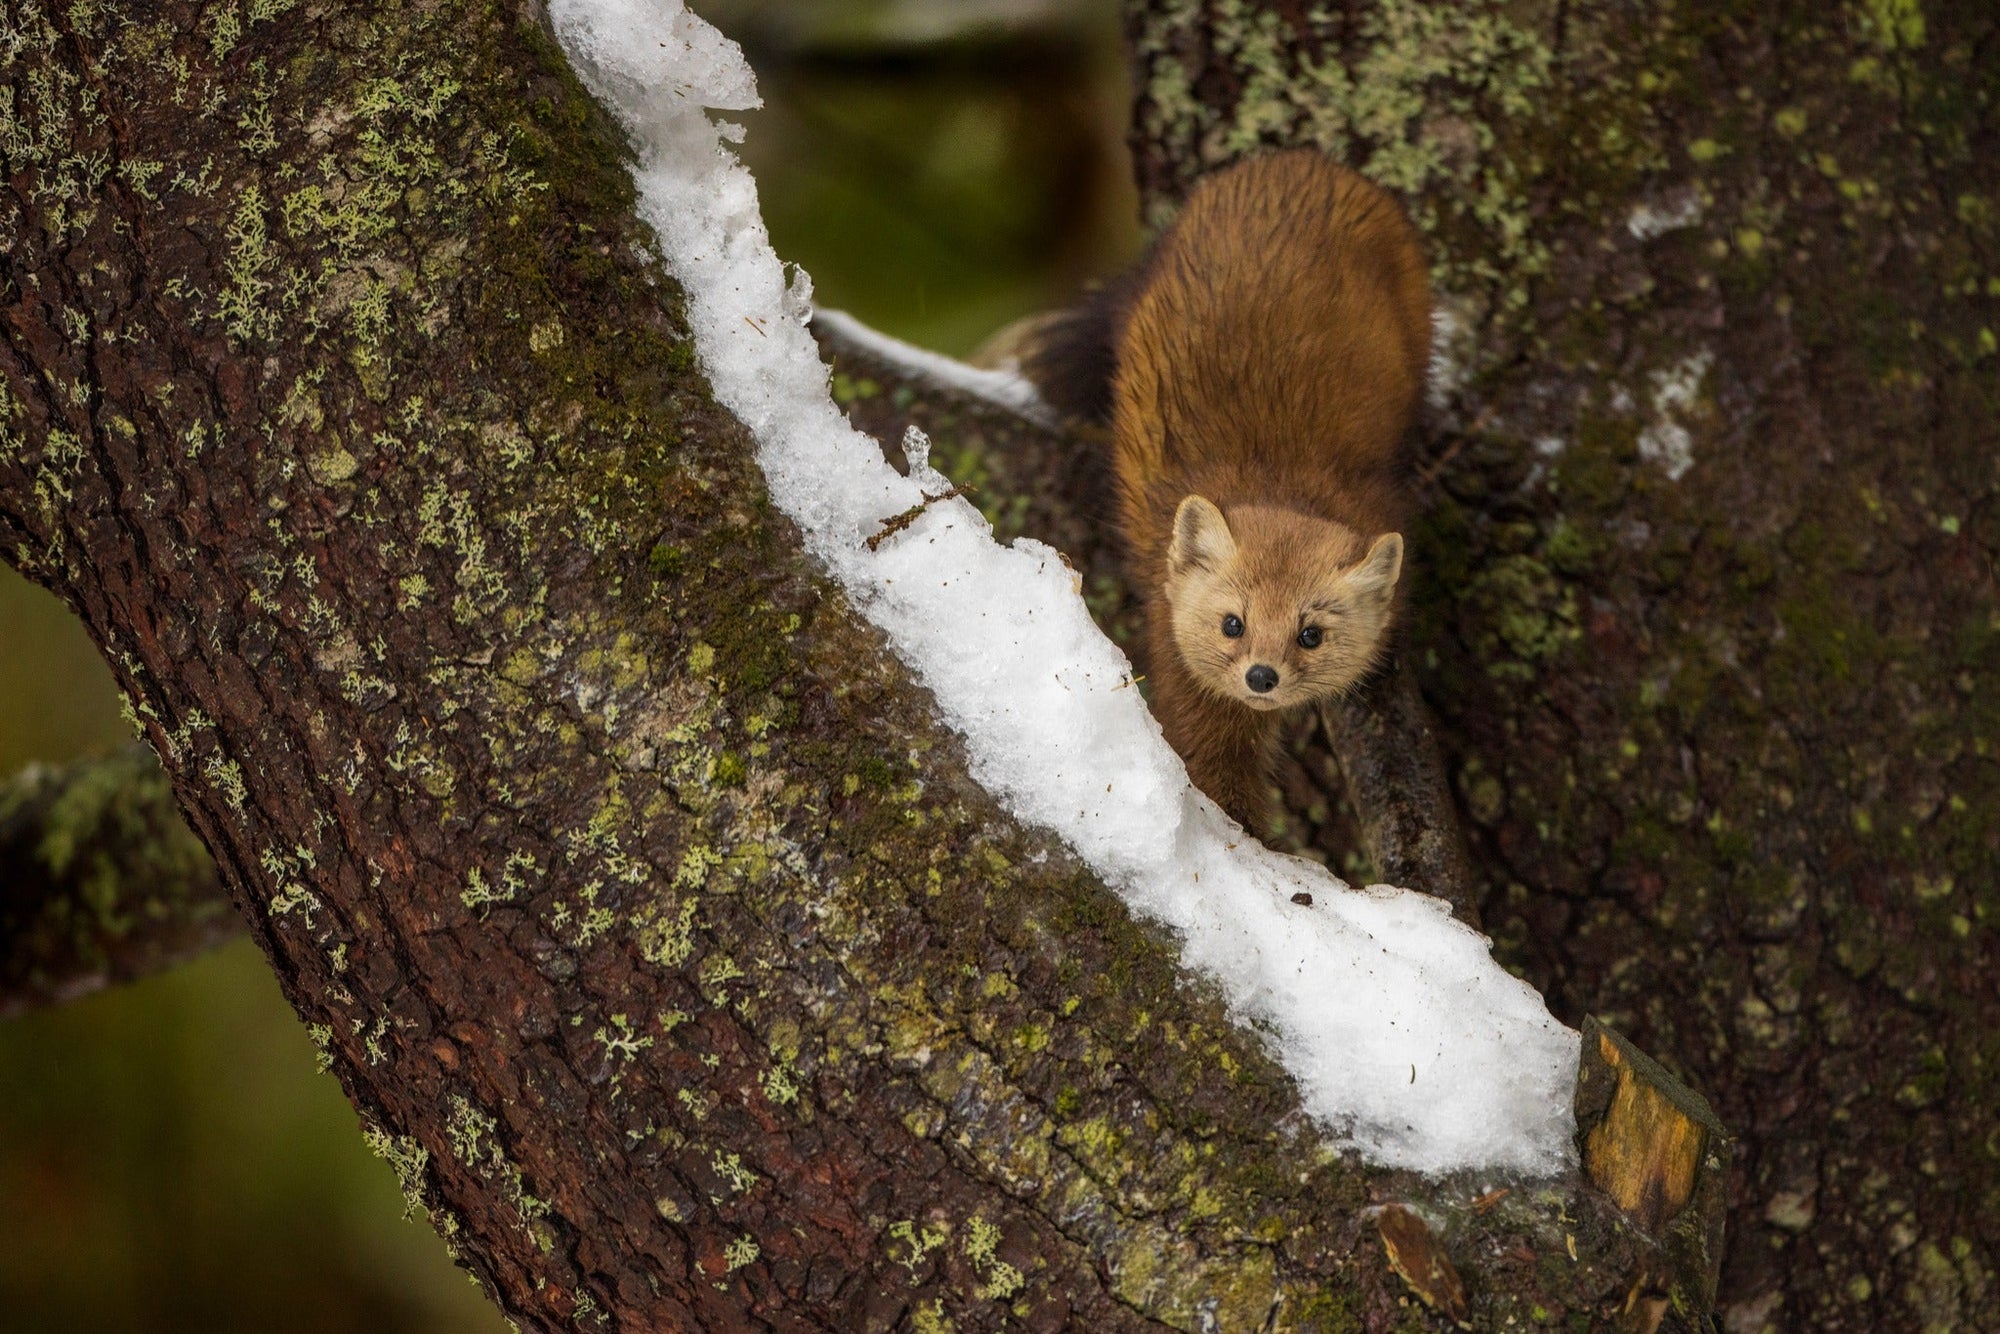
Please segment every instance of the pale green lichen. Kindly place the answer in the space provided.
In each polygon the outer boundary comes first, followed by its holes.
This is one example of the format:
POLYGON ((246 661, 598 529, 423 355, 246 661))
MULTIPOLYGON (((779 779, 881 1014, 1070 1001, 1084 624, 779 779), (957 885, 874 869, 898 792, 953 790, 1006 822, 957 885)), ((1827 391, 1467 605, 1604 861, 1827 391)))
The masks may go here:
POLYGON ((699 972, 699 980, 704 993, 717 993, 710 998, 719 1003, 720 989, 728 983, 742 979, 746 976, 741 966, 732 958, 722 955, 714 955, 705 960, 699 972))
POLYGON ((610 1017, 610 1026, 596 1029, 594 1038, 600 1045, 607 1060, 615 1065, 634 1061, 641 1051, 654 1045, 653 1037, 635 1034, 627 1014, 615 1014, 610 1017))
POLYGON ((364 1137, 370 1148, 390 1165, 396 1174, 406 1202, 405 1218, 414 1218, 420 1213, 429 1218, 430 1210, 424 1199, 430 1154, 414 1137, 393 1135, 375 1124, 363 1124, 364 1137))
POLYGON ((74 499, 74 486, 85 459, 83 444, 79 436, 59 427, 47 430, 33 486, 35 498, 42 517, 52 533, 50 557, 61 554, 62 527, 54 522, 60 510, 74 499))
POLYGON ((335 1060, 330 1046, 333 1036, 333 1028, 327 1024, 310 1024, 308 1028, 308 1035, 316 1050, 316 1066, 319 1073, 329 1073, 335 1060))
POLYGON ((269 242, 262 190, 254 184, 245 187, 238 196, 238 202, 225 235, 231 247, 225 265, 227 282, 217 295, 217 313, 230 337, 246 343, 270 338, 279 328, 279 312, 270 298, 272 286, 267 274, 275 262, 269 242))
POLYGON ((789 1105, 798 1101, 800 1089, 793 1074, 783 1063, 771 1067, 760 1074, 759 1082, 767 1097, 772 1103, 781 1106, 789 1105))
POLYGON ((520 1228, 528 1238, 546 1253, 551 1242, 545 1226, 537 1226, 549 1214, 549 1205, 526 1191, 521 1170, 509 1159, 499 1139, 499 1121, 463 1095, 453 1093, 449 1100, 450 1111, 445 1128, 454 1156, 467 1167, 498 1185, 502 1200, 515 1210, 520 1228))
POLYGON ((299 849, 289 854, 267 847, 260 855, 261 865, 271 883, 270 911, 274 917, 283 918, 297 911, 309 930, 316 925, 316 916, 324 907, 320 898, 304 883, 311 868, 298 854, 299 849))
POLYGON ((454 1094, 450 1100, 451 1112, 446 1124, 446 1133, 451 1143, 454 1155, 467 1166, 482 1169, 505 1160, 493 1135, 498 1123, 493 1117, 478 1108, 465 1096, 454 1094))
POLYGON ((894 1259, 908 1271, 913 1285, 920 1281, 923 1265, 928 1256, 943 1246, 948 1239, 948 1229, 940 1224, 927 1224, 920 1228, 914 1220, 902 1220, 891 1225, 887 1233, 892 1242, 901 1243, 906 1252, 894 1259))
POLYGON ((642 958, 663 968, 678 969, 691 956, 694 947, 693 928, 699 904, 691 899, 674 904, 663 900, 649 902, 635 911, 633 919, 636 940, 642 958))
POLYGON ((464 906, 474 911, 493 904, 512 901, 512 895, 489 884, 483 871, 476 866, 468 870, 466 888, 460 893, 460 899, 464 906))
POLYGON ((726 1183, 734 1194, 743 1194, 753 1188, 760 1179, 756 1173, 743 1164, 739 1154, 718 1149, 713 1151, 711 1165, 716 1174, 726 1183))
POLYGON ((974 1293, 981 1300, 1004 1301, 1021 1291, 1025 1284, 1025 1279, 1018 1267, 998 1257, 997 1249, 1002 1237, 1000 1229, 979 1215, 967 1220, 964 1252, 983 1281, 974 1293))
POLYGON ((761 1254, 760 1245, 748 1234, 743 1234, 729 1243, 724 1252, 724 1258, 727 1272, 733 1272, 754 1262, 761 1254))

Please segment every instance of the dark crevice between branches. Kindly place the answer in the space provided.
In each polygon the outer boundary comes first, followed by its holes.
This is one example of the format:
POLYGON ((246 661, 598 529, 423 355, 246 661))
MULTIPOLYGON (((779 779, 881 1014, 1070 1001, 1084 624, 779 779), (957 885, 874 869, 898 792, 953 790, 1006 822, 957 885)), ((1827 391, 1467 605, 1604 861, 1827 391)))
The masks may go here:
POLYGON ((167 778, 150 752, 135 745, 112 756, 62 766, 32 765, 0 785, 0 1017, 11 1017, 163 971, 243 933, 244 923, 224 894, 207 850, 178 814, 167 778))

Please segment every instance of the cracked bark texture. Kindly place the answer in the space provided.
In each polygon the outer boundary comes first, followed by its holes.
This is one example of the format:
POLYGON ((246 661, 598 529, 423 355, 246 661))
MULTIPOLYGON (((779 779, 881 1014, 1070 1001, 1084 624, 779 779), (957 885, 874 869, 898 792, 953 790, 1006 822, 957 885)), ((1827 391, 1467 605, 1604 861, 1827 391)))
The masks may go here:
POLYGON ((1417 588, 1409 640, 1486 881, 1485 926, 1567 1020, 1597 1013, 1708 1095, 1740 1143, 1721 1302, 1729 1331, 2000 1329, 1999 998, 1994 930, 2000 906, 2000 616, 2000 365, 2000 9, 1976 0, 1656 5, 1148 2, 1126 9, 1140 83, 1133 142, 1148 208, 1162 219, 1193 176, 1264 144, 1316 143, 1403 192, 1430 238, 1449 317, 1430 471, 1442 490, 1412 548, 1417 588))
POLYGON ((242 933, 244 923, 224 895, 207 852, 182 821, 165 776, 151 753, 137 747, 119 755, 55 768, 34 764, 0 786, 0 1019, 70 1000, 174 966, 242 933))
POLYGON ((800 555, 796 532, 768 506, 744 430, 714 405, 695 364, 675 289, 633 218, 624 151, 527 6, 269 1, 67 5, 0 0, 0 554, 68 601, 102 648, 193 827, 378 1148, 463 1264, 516 1322, 529 1329, 1422 1328, 1429 1321, 1390 1270, 1366 1210, 1388 1200, 1420 1209, 1465 1278, 1473 1320, 1609 1322, 1667 1281, 1664 1256, 1576 1180, 1485 1196, 1488 1180, 1423 1182, 1329 1154, 1271 1059, 1061 847, 1016 826, 974 785, 922 692, 800 555))

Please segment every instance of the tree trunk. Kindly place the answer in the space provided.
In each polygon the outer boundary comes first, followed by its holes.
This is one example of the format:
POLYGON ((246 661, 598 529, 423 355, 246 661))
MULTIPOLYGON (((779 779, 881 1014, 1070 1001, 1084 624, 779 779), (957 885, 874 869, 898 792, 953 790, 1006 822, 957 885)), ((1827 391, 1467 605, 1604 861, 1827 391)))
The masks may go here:
POLYGON ((678 315, 680 296, 635 222, 621 144, 569 73, 530 5, 45 4, 1 0, 0 552, 72 605, 103 649, 227 888, 384 1154, 462 1262, 517 1322, 534 1329, 1202 1328, 1411 1328, 1410 1289, 1479 1323, 1660 1318, 1668 1258, 1580 1180, 1498 1196, 1482 1181, 1423 1182, 1330 1155, 1271 1057, 1060 845, 1016 825, 972 784, 924 694, 802 557, 794 530, 769 508, 744 429, 712 404, 678 315))
POLYGON ((1430 448, 1440 493, 1412 548, 1418 588, 1410 639, 1490 892, 1483 919, 1565 1019, 1602 1015, 1708 1095, 1742 1141, 1722 1291, 1730 1330, 2000 1329, 2000 1159, 1995 926, 2000 904, 2000 617, 2000 451, 2000 12, 1991 3, 1604 5, 1392 2, 1319 7, 1154 0, 1127 8, 1141 78, 1134 147, 1155 218, 1196 174, 1264 144, 1317 143, 1405 193, 1428 236, 1454 324, 1430 448))

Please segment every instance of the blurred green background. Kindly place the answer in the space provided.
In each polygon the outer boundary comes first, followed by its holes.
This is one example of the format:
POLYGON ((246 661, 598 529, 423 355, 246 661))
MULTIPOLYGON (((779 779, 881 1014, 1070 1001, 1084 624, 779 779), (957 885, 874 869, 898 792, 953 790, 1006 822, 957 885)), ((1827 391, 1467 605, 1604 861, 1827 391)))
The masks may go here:
MULTIPOLYGON (((241 941, 169 975, 0 1026, 0 1327, 23 1334, 164 1331, 392 1334, 505 1329, 423 1221, 408 1221, 392 1172, 363 1147, 356 1119, 252 945, 241 941)), ((962 355, 1010 319, 1053 304, 1137 251, 1136 212, 1121 144, 1126 104, 1115 4, 1102 0, 697 0, 695 8, 744 41, 761 76, 767 108, 742 116, 777 250, 813 274, 820 300, 922 345, 962 355)), ((0 566, 0 772, 106 749, 127 738, 108 672, 65 609, 0 566)))

